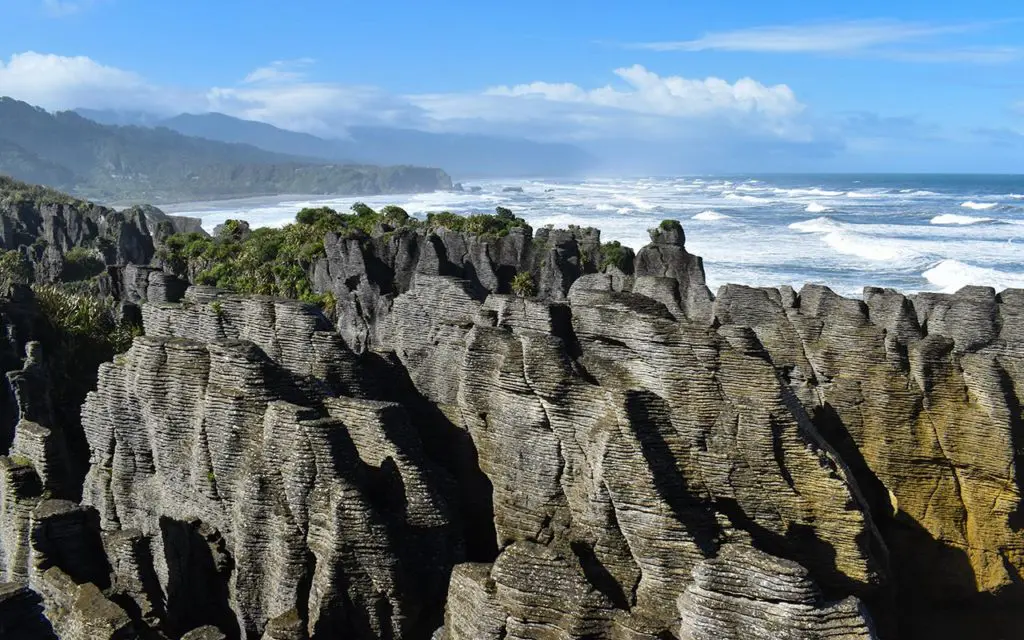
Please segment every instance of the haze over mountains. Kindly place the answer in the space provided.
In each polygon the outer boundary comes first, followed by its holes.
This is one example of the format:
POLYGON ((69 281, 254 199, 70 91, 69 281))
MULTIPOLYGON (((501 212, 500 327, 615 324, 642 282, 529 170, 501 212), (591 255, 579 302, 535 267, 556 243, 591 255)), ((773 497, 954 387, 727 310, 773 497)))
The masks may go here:
POLYGON ((586 151, 570 144, 534 142, 526 139, 474 134, 434 133, 410 129, 362 126, 349 127, 344 138, 330 139, 283 129, 260 122, 245 120, 219 113, 183 114, 164 119, 146 112, 78 109, 80 115, 103 124, 167 128, 185 135, 223 142, 248 144, 268 151, 338 162, 352 162, 383 165, 406 164, 441 167, 457 178, 543 176, 566 176, 579 174, 595 167, 598 160, 586 151))
POLYGON ((168 119, 141 112, 83 110, 51 113, 22 101, 0 97, 0 172, 22 180, 71 191, 79 195, 104 202, 144 201, 163 202, 290 193, 364 195, 426 191, 451 188, 450 173, 462 178, 489 176, 564 176, 584 172, 596 162, 587 152, 570 145, 470 134, 439 134, 405 129, 377 127, 352 127, 346 139, 327 139, 216 113, 182 114, 168 119))
POLYGON ((26 103, 0 97, 0 173, 24 180, 68 190, 89 198, 107 202, 139 201, 158 202, 292 193, 372 195, 386 193, 430 191, 451 188, 451 177, 440 169, 404 165, 388 167, 346 164, 272 151, 245 144, 229 143, 184 135, 164 127, 114 126, 97 123, 73 112, 50 113, 26 103))

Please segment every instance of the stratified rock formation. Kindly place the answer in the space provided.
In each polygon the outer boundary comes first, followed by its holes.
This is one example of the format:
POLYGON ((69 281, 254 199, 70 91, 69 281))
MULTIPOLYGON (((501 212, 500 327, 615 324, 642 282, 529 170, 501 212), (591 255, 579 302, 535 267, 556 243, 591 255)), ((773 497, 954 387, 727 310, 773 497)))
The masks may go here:
POLYGON ((1024 564, 1018 459, 1024 367, 1024 292, 969 288, 951 296, 866 289, 863 301, 842 298, 824 287, 766 289, 730 285, 711 296, 700 259, 687 252, 679 223, 666 222, 628 264, 598 261, 602 247, 596 230, 514 230, 497 238, 447 230, 383 229, 366 239, 329 235, 311 281, 338 301, 333 323, 314 305, 185 285, 154 267, 130 266, 112 273, 113 290, 139 308, 146 334, 101 370, 80 414, 90 460, 83 482, 49 412, 46 375, 33 343, 15 341, 9 353, 8 456, 0 458, 0 582, 0 627, 70 638, 350 638, 704 640, 1019 637, 1024 626, 1021 574, 1024 564), (513 277, 529 273, 537 296, 511 294, 513 277))
POLYGON ((750 639, 781 640, 812 638, 866 639, 875 637, 866 612, 854 597, 835 603, 824 603, 820 592, 810 580, 806 569, 797 563, 780 559, 743 545, 729 545, 716 557, 703 561, 694 572, 693 582, 679 599, 681 623, 679 635, 683 640, 746 640, 750 639))

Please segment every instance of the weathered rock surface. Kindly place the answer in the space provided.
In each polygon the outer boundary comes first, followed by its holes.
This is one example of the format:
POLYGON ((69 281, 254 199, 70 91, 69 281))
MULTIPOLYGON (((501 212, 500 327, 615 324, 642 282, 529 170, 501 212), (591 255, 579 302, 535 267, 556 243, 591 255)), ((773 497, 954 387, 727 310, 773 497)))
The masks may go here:
POLYGON ((135 209, 121 212, 89 203, 72 203, 0 202, 0 248, 12 250, 22 249, 33 265, 35 280, 41 282, 59 281, 67 266, 65 255, 74 248, 90 248, 108 264, 148 264, 154 253, 154 245, 145 215, 135 209))
POLYGON ((329 391, 327 380, 299 376, 273 363, 253 343, 224 338, 205 342, 178 338, 139 338, 123 362, 101 370, 100 390, 84 407, 86 433, 93 446, 93 467, 87 480, 85 502, 97 506, 105 531, 136 530, 149 540, 159 587, 166 595, 166 626, 183 631, 207 622, 234 636, 259 637, 274 618, 296 611, 310 633, 327 637, 409 637, 433 625, 451 566, 463 558, 460 535, 429 463, 401 406, 316 393, 315 382, 329 391))
POLYGON ((500 238, 386 229, 367 242, 327 237, 327 258, 315 267, 318 289, 337 293, 339 317, 335 327, 311 305, 194 287, 182 292, 157 269, 124 268, 118 291, 140 305, 146 336, 102 369, 81 413, 91 457, 80 504, 66 499, 72 484, 46 413, 45 378, 23 341, 11 350, 10 456, 0 458, 0 578, 0 613, 43 625, 38 606, 61 637, 273 638, 624 639, 800 638, 815 639, 1020 637, 1024 562, 1018 462, 1024 365, 1024 292, 969 288, 950 296, 868 288, 860 301, 809 284, 800 291, 728 285, 711 297, 700 260, 685 251, 681 226, 668 224, 636 255, 634 274, 593 266, 600 239, 588 230, 513 232, 500 238), (538 298, 509 295, 511 278, 522 271, 533 275, 538 298))
POLYGON ((875 637, 871 621, 864 607, 854 597, 833 603, 824 602, 820 592, 809 578, 806 569, 797 563, 776 558, 743 544, 731 544, 724 547, 716 557, 705 560, 694 571, 693 582, 678 600, 681 622, 679 637, 685 640, 802 640, 821 639, 864 640, 875 637))

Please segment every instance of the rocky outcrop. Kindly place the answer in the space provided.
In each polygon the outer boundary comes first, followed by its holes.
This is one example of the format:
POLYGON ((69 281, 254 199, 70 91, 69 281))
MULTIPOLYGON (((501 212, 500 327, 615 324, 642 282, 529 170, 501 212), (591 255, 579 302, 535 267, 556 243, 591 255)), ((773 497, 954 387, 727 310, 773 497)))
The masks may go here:
POLYGON ((674 315, 706 322, 710 320, 713 297, 706 285, 702 259, 687 252, 685 248, 685 234, 678 221, 666 220, 658 227, 650 230, 651 243, 645 247, 637 254, 635 268, 637 280, 633 290, 662 302, 674 315))
POLYGON ((850 466, 884 531, 901 608, 930 618, 938 601, 955 617, 963 603, 991 599, 1016 602, 1022 559, 1019 533, 1020 479, 1017 467, 1021 422, 1019 406, 1022 346, 1017 333, 1021 295, 1011 290, 997 296, 992 289, 967 288, 956 294, 920 294, 909 299, 892 290, 866 289, 864 301, 846 300, 824 288, 808 286, 794 299, 761 290, 729 286, 715 300, 718 321, 750 324, 803 405, 850 466))
POLYGON ((183 298, 188 285, 185 281, 156 267, 129 264, 122 267, 112 267, 108 269, 109 287, 108 293, 123 303, 137 304, 144 301, 156 303, 177 302, 183 298))
MULTIPOLYGON (((453 581, 448 600, 493 614, 483 625, 509 637, 539 637, 528 622, 543 614, 559 631, 551 637, 615 637, 622 632, 653 639, 676 628, 677 602, 698 563, 714 555, 732 531, 746 531, 764 546, 801 560, 829 588, 869 594, 883 581, 888 558, 856 485, 786 387, 749 330, 724 328, 716 334, 697 322, 677 321, 662 304, 639 294, 580 289, 563 305, 492 296, 482 305, 450 277, 421 277, 412 291, 394 301, 388 338, 417 388, 472 435, 481 467, 493 486, 494 520, 501 553, 486 573, 476 569, 477 580, 453 581), (580 586, 556 613, 545 610, 564 584, 580 586)), ((464 611, 449 612, 451 618, 465 619, 464 611)))
MULTIPOLYGON (((898 638, 1015 637, 1022 622, 1019 449, 1024 293, 971 287, 951 296, 866 289, 862 300, 846 299, 821 286, 773 289, 728 285, 711 297, 699 258, 686 252, 679 225, 665 224, 636 256, 633 273, 594 264, 600 238, 588 229, 513 231, 502 237, 383 228, 366 241, 328 236, 315 281, 339 299, 335 323, 311 305, 196 286, 175 294, 155 269, 124 269, 120 291, 140 304, 146 335, 101 370, 81 413, 91 458, 80 502, 65 500, 60 448, 47 438, 45 401, 18 400, 11 456, 0 459, 0 580, 25 586, 11 610, 32 612, 37 593, 55 631, 68 637, 131 637, 153 632, 171 637, 529 639, 898 638), (531 273, 537 297, 510 294, 512 277, 531 273)), ((13 379, 35 380, 30 353, 13 379)))
POLYGON ((168 236, 177 233, 197 233, 205 235, 206 233, 202 226, 202 218, 167 214, 157 207, 150 205, 137 205, 124 210, 123 213, 137 216, 141 215, 145 218, 148 228, 152 230, 154 238, 158 244, 168 236))
POLYGON ((487 236, 441 228, 433 230, 406 228, 393 229, 385 226, 368 238, 328 235, 325 240, 326 258, 312 267, 314 288, 319 292, 331 292, 337 301, 338 327, 349 346, 358 352, 385 347, 380 329, 396 297, 409 291, 418 276, 449 276, 466 282, 470 296, 482 301, 490 294, 511 294, 513 279, 519 274, 527 274, 535 297, 556 302, 566 300, 574 283, 582 279, 605 278, 617 290, 640 290, 666 303, 675 316, 710 320, 711 298, 700 259, 685 252, 681 227, 675 235, 656 228, 650 232, 658 244, 646 248, 637 258, 637 277, 634 284, 632 251, 622 248, 621 265, 605 257, 598 229, 574 227, 563 229, 518 227, 501 236, 487 236))
POLYGON ((819 589, 810 581, 805 568, 796 563, 776 558, 743 544, 725 546, 717 557, 704 560, 694 571, 693 582, 679 599, 681 626, 678 636, 683 640, 740 640, 757 639, 772 640, 821 639, 864 640, 875 637, 870 618, 863 606, 853 598, 834 603, 824 602, 819 589))
POLYGON ((145 305, 149 336, 138 339, 122 361, 101 369, 99 391, 87 400, 82 417, 94 454, 83 501, 98 508, 104 531, 137 531, 151 551, 156 589, 164 595, 163 625, 177 634, 208 623, 233 637, 259 637, 292 616, 301 622, 291 635, 280 629, 275 637, 417 637, 440 624, 441 603, 451 568, 464 557, 457 516, 445 496, 445 476, 427 457, 405 410, 400 405, 343 395, 354 376, 338 369, 352 358, 312 308, 295 302, 227 297, 199 303, 210 292, 196 291, 185 305, 145 305))
POLYGON ((106 265, 148 264, 154 255, 154 243, 144 214, 136 209, 120 212, 84 201, 35 201, 29 200, 5 201, 0 189, 0 249, 22 251, 32 267, 35 282, 53 282, 82 278, 68 254, 74 249, 83 249, 106 265))

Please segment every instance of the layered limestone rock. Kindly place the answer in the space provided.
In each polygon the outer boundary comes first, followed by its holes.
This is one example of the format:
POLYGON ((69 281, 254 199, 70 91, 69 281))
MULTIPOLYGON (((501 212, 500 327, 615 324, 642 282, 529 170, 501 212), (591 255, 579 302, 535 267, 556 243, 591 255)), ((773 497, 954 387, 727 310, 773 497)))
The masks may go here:
POLYGON ((1024 562, 1020 532, 1020 472, 1017 466, 1021 426, 1022 345, 1019 330, 1022 295, 1011 289, 997 296, 993 290, 971 287, 954 294, 921 294, 908 298, 892 290, 866 289, 864 301, 846 300, 822 287, 806 286, 795 299, 777 293, 729 285, 720 292, 715 306, 717 321, 742 323, 752 327, 804 406, 852 468, 883 527, 902 607, 930 612, 939 603, 951 613, 976 594, 988 594, 995 602, 1020 603, 1018 587, 1024 562))
MULTIPOLYGON (((97 508, 107 535, 131 532, 147 548, 156 599, 138 581, 139 607, 163 605, 154 615, 173 635, 211 624, 230 637, 417 637, 437 627, 450 568, 464 557, 459 526, 442 490, 445 480, 423 452, 418 436, 401 405, 345 396, 344 349, 334 334, 321 330, 323 318, 302 303, 225 296, 202 303, 213 291, 196 290, 185 305, 145 305, 147 337, 138 339, 122 360, 101 368, 99 390, 84 404, 83 421, 94 454, 83 501, 97 508)), ((121 579, 131 582, 132 562, 121 579)))
POLYGON ((806 569, 797 563, 776 558, 744 544, 729 544, 716 557, 705 560, 694 569, 693 582, 678 601, 681 623, 679 637, 683 640, 829 640, 867 640, 875 636, 869 616, 862 605, 853 597, 834 603, 825 602, 820 592, 809 578, 806 569))
POLYGON ((145 215, 135 210, 119 212, 95 204, 67 199, 67 202, 41 202, 25 201, 0 203, 0 249, 23 250, 34 268, 35 281, 50 282, 61 280, 67 266, 65 255, 74 248, 90 248, 108 264, 148 264, 154 254, 154 246, 145 215))
POLYGON ((472 434, 481 468, 493 484, 494 520, 501 553, 492 567, 453 579, 449 593, 450 638, 475 637, 486 629, 497 637, 657 637, 677 627, 677 602, 698 563, 716 554, 721 541, 736 529, 748 532, 761 544, 800 559, 830 588, 868 594, 883 580, 887 554, 857 488, 788 389, 749 330, 723 327, 717 335, 700 323, 676 320, 663 304, 637 294, 576 288, 566 305, 492 296, 483 304, 473 299, 468 284, 452 278, 421 276, 407 295, 397 298, 389 318, 388 338, 417 388, 472 434), (458 603, 491 616, 473 624, 458 603), (554 594, 572 584, 553 611, 554 594))
MULTIPOLYGON (((41 395, 19 390, 4 407, 13 455, 0 459, 0 583, 0 612, 42 624, 38 606, 61 637, 265 638, 630 639, 794 638, 813 639, 1015 637, 1022 625, 1020 483, 1017 467, 1024 340, 1024 292, 969 288, 955 294, 904 294, 870 287, 859 301, 810 284, 800 291, 728 285, 711 297, 699 258, 686 252, 681 226, 667 222, 637 254, 632 273, 593 265, 601 245, 591 229, 513 231, 499 238, 443 231, 382 230, 367 241, 327 237, 327 258, 314 267, 318 290, 335 292, 339 303, 336 327, 311 305, 194 286, 183 293, 157 269, 124 268, 118 291, 139 302, 146 335, 102 369, 81 413, 92 458, 80 505, 64 499, 76 476, 66 474, 41 395), (536 297, 510 295, 511 279, 524 271, 534 279, 536 297)), ((13 357, 13 389, 46 389, 31 351, 13 357)))
POLYGON ((564 229, 517 227, 502 236, 486 236, 440 228, 432 231, 384 226, 368 238, 350 237, 328 234, 325 240, 326 258, 313 265, 311 278, 317 291, 333 293, 338 303, 338 328, 348 345, 356 351, 387 349, 380 329, 396 297, 410 290, 418 276, 450 276, 466 281, 470 295, 481 300, 491 293, 510 294, 514 276, 528 273, 536 298, 552 301, 565 301, 573 284, 581 279, 607 277, 617 290, 637 290, 665 302, 674 315, 709 322, 712 297, 707 287, 701 259, 685 251, 683 231, 676 221, 666 228, 651 229, 652 244, 635 257, 637 279, 633 279, 634 261, 632 251, 623 248, 619 262, 604 257, 598 229, 574 227, 564 229))
POLYGON ((685 234, 678 221, 665 220, 659 227, 650 230, 651 243, 645 247, 637 254, 635 268, 636 280, 634 291, 660 301, 677 317, 686 317, 703 322, 710 322, 713 297, 706 285, 702 259, 687 252, 685 248, 685 234))

